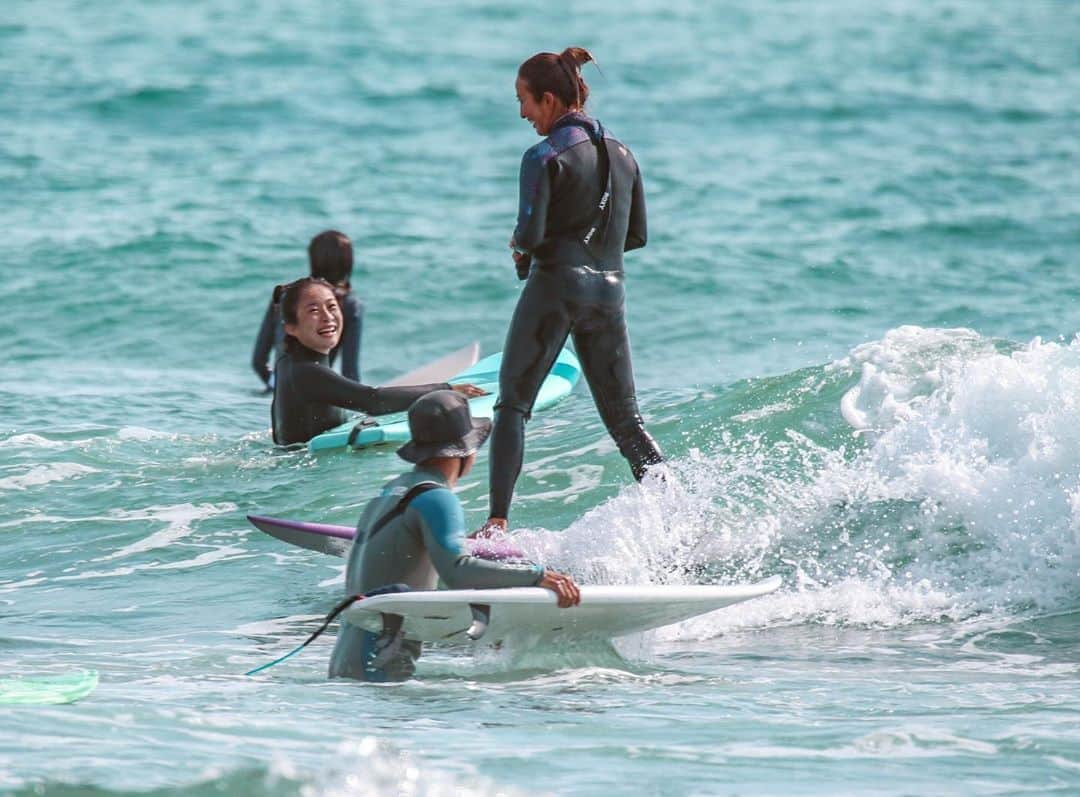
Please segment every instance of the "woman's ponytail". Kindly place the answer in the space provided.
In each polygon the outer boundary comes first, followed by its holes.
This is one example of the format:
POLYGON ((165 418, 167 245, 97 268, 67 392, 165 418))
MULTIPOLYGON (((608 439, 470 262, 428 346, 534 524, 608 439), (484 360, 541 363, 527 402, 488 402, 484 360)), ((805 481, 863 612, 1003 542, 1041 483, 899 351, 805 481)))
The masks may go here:
POLYGON ((595 62, 595 58, 587 49, 579 47, 568 47, 559 54, 549 53, 538 53, 527 60, 519 67, 518 74, 528 86, 530 91, 537 100, 541 99, 545 93, 550 92, 568 107, 583 107, 589 97, 589 88, 581 73, 581 66, 586 63, 595 62))

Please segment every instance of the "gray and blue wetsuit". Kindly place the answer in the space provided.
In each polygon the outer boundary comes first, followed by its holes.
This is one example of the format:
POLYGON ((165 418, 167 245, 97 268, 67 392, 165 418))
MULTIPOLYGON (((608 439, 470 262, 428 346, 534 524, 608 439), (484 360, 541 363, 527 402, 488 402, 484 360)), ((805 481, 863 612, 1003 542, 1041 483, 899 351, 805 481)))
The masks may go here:
POLYGON ((644 192, 639 168, 630 150, 604 130, 599 122, 581 113, 570 113, 556 122, 547 138, 525 152, 521 166, 519 212, 514 238, 517 250, 527 256, 518 265, 518 277, 527 280, 515 310, 505 342, 491 446, 490 471, 490 516, 507 518, 513 490, 522 465, 525 421, 529 418, 542 381, 570 335, 603 423, 640 481, 648 466, 662 461, 662 452, 645 429, 637 404, 629 342, 624 312, 623 252, 645 246, 647 238, 644 192))
MULTIPOLYGON (((450 490, 442 473, 419 466, 388 483, 377 497, 368 504, 359 520, 355 542, 348 555, 345 590, 347 595, 363 594, 393 584, 403 584, 414 590, 435 590, 440 579, 450 589, 535 586, 543 576, 543 567, 529 563, 496 562, 475 557, 467 551, 465 519, 460 502, 450 490), (422 484, 434 487, 412 498, 404 509, 369 537, 369 532, 383 517, 392 512, 411 489, 422 484)), ((422 648, 418 642, 388 639, 343 622, 329 665, 329 676, 372 681, 402 680, 411 677, 422 648)))

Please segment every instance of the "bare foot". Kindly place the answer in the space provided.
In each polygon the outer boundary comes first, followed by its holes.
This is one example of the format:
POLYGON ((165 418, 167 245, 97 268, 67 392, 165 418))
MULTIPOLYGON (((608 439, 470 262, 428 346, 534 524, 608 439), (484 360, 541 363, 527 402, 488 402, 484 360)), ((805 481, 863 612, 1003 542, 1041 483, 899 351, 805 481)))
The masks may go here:
POLYGON ((508 531, 508 521, 504 518, 497 518, 491 517, 479 529, 469 536, 472 538, 490 538, 507 535, 508 531))

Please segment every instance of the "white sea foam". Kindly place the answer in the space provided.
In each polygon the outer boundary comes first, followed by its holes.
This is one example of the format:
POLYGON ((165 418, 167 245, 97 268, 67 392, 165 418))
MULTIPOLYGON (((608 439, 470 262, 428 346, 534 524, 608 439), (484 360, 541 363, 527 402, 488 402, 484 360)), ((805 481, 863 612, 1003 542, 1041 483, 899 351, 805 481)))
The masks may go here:
POLYGON ((797 747, 790 745, 781 746, 741 741, 724 745, 719 752, 732 757, 793 759, 873 759, 880 758, 890 760, 910 758, 921 759, 956 756, 959 752, 992 757, 999 750, 995 745, 975 739, 963 737, 928 726, 915 725, 909 728, 872 732, 849 743, 832 747, 797 747))
POLYGON ((133 426, 119 428, 115 436, 121 440, 128 440, 140 442, 144 441, 166 439, 177 439, 178 435, 172 433, 155 430, 143 427, 133 426))
POLYGON ((948 374, 959 368, 975 353, 993 350, 992 342, 967 329, 926 329, 914 326, 903 326, 887 332, 883 339, 856 346, 846 358, 827 367, 827 371, 855 371, 859 377, 859 382, 844 395, 840 407, 842 416, 856 430, 863 431, 889 427, 917 412, 920 404, 942 385, 948 374))
MULTIPOLYGON (((411 751, 369 735, 361 738, 340 743, 333 759, 337 763, 319 776, 317 781, 305 784, 300 791, 306 797, 478 797, 482 795, 506 795, 512 797, 526 792, 498 785, 488 778, 460 773, 461 766, 456 774, 433 767, 411 751)), ((306 780, 305 773, 284 756, 278 756, 271 765, 270 776, 297 781, 306 780)))
POLYGON ((0 441, 0 448, 23 448, 46 449, 54 450, 67 448, 71 444, 61 441, 51 440, 42 436, 30 433, 13 435, 0 441))
POLYGON ((298 634, 297 628, 323 619, 324 615, 313 614, 311 615, 294 615, 245 623, 221 633, 228 635, 249 636, 288 636, 298 634))
POLYGON ((95 468, 77 463, 65 462, 59 462, 46 465, 37 465, 17 474, 0 479, 0 490, 25 490, 30 488, 81 477, 99 471, 95 468))
POLYGON ((115 519, 125 520, 143 520, 166 523, 165 528, 156 531, 145 537, 106 555, 90 561, 101 562, 122 558, 160 548, 166 547, 189 535, 195 522, 219 515, 236 512, 236 505, 227 502, 219 504, 192 504, 188 503, 164 506, 152 506, 137 510, 117 510, 112 513, 115 519))
POLYGON ((79 581, 91 579, 104 579, 125 577, 143 571, 198 569, 214 563, 239 559, 251 558, 251 555, 239 547, 225 545, 212 547, 190 558, 164 562, 155 561, 120 567, 109 570, 85 570, 73 575, 57 576, 54 581, 79 581))
POLYGON ((1080 341, 1006 346, 965 330, 927 330, 903 326, 825 369, 832 376, 850 373, 859 383, 844 399, 844 417, 863 433, 846 449, 828 448, 790 429, 780 439, 722 436, 711 449, 696 450, 668 467, 668 483, 629 487, 561 532, 525 531, 516 538, 531 556, 570 569, 590 583, 669 583, 685 581, 747 581, 779 571, 786 577, 782 592, 686 623, 662 635, 702 638, 738 628, 801 622, 889 627, 921 621, 957 620, 978 614, 1068 608, 1077 602, 1080 559, 1080 341))
POLYGON ((1080 341, 1046 344, 1037 339, 1021 349, 1005 353, 977 345, 940 369, 941 385, 902 416, 880 425, 867 454, 856 461, 857 466, 872 473, 892 498, 922 502, 925 527, 932 529, 926 560, 912 568, 930 576, 951 575, 954 586, 972 594, 981 609, 1025 600, 1051 607, 1075 597, 1080 553, 1080 341), (963 530, 951 537, 972 552, 967 556, 946 556, 945 530, 963 530))

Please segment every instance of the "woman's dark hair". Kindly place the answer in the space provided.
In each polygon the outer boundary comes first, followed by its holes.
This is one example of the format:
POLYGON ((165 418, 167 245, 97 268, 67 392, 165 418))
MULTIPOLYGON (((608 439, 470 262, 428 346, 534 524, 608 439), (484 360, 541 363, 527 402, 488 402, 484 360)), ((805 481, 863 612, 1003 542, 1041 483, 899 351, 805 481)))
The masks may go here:
POLYGON ((353 268, 353 248, 350 240, 345 234, 335 230, 325 230, 311 239, 308 249, 311 276, 324 279, 335 285, 349 282, 353 268))
POLYGON ((547 52, 538 53, 521 64, 517 75, 524 80, 535 99, 539 102, 546 92, 550 92, 568 107, 583 107, 589 95, 589 89, 581 74, 581 66, 586 63, 596 61, 588 50, 578 47, 570 47, 558 54, 547 52))
POLYGON ((290 283, 276 286, 273 295, 273 303, 279 307, 283 321, 292 324, 298 323, 298 310, 301 298, 306 288, 311 285, 321 285, 333 291, 335 287, 328 281, 320 277, 305 277, 290 283))

